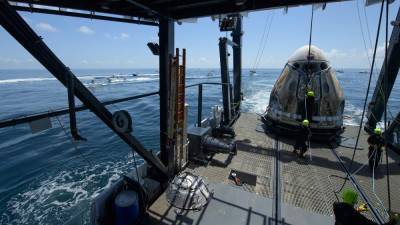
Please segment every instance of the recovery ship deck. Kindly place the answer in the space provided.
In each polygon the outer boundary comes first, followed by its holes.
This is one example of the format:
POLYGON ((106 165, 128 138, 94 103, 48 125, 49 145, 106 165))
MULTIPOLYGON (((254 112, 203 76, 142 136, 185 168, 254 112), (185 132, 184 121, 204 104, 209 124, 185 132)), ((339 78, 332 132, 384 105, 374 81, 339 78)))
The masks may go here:
MULTIPOLYGON (((276 223, 275 217, 283 224, 334 224, 332 205, 341 195, 334 192, 340 189, 346 176, 345 168, 349 167, 358 127, 348 125, 342 135, 342 142, 340 146, 333 147, 312 143, 308 153, 306 159, 299 159, 292 152, 293 140, 264 133, 262 123, 257 115, 242 113, 234 126, 237 143, 237 155, 216 154, 208 165, 199 165, 191 162, 185 170, 201 176, 207 181, 214 193, 209 203, 201 211, 186 211, 181 215, 177 215, 175 211, 166 200, 165 193, 160 196, 149 209, 149 215, 146 224, 267 224, 276 223), (247 184, 238 187, 229 177, 231 170, 246 173, 241 180, 248 180, 247 184), (250 182, 255 179, 255 183, 250 182)), ((375 173, 375 196, 372 185, 373 179, 367 164, 354 177, 361 191, 359 201, 363 204, 362 194, 368 198, 373 210, 364 212, 369 218, 374 219, 373 209, 382 220, 386 221, 388 217, 380 203, 379 198, 388 208, 386 174, 386 165, 381 163, 375 173)), ((389 152, 389 158, 391 190, 398 190, 400 186, 400 175, 399 156, 393 152, 389 152)), ((367 162, 367 134, 362 131, 352 170, 358 169, 367 162)), ((392 211, 400 211, 400 198, 392 196, 392 211)), ((352 181, 348 180, 345 186, 356 190, 352 181)))

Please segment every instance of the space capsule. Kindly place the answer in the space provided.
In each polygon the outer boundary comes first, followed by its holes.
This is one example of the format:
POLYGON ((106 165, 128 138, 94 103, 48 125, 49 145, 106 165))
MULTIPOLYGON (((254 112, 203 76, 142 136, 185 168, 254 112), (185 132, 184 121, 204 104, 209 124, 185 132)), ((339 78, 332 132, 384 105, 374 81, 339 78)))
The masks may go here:
POLYGON ((271 91, 269 103, 265 114, 262 118, 269 128, 276 132, 288 134, 295 132, 301 124, 304 119, 310 120, 310 127, 313 139, 323 140, 332 139, 342 131, 343 119, 343 114, 345 102, 343 92, 337 79, 335 71, 321 50, 312 45, 309 52, 309 45, 302 47, 295 51, 289 59, 271 91), (307 105, 307 95, 311 90, 313 97, 312 104, 307 105), (307 115, 308 112, 313 115, 307 115))

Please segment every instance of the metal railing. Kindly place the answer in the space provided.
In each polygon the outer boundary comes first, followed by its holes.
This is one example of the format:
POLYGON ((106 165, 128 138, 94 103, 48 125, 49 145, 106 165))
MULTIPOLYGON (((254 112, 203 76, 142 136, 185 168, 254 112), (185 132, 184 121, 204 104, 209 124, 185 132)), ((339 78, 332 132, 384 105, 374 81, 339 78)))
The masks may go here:
MULTIPOLYGON (((51 110, 44 112, 36 113, 25 116, 21 116, 16 118, 6 119, 0 121, 0 128, 3 128, 31 122, 41 119, 45 118, 54 117, 70 113, 68 108, 60 108, 62 109, 51 110)), ((229 85, 224 83, 212 82, 204 82, 188 85, 184 88, 188 88, 198 86, 198 105, 197 120, 197 124, 201 124, 202 115, 203 95, 203 85, 229 85)), ((104 105, 109 105, 129 101, 159 94, 159 91, 137 95, 118 99, 108 100, 101 103, 104 105)), ((84 105, 80 105, 75 108, 75 111, 81 111, 88 110, 88 107, 84 105)))
MULTIPOLYGON (((50 110, 46 112, 30 114, 30 115, 14 118, 2 120, 0 122, 0 128, 3 128, 17 125, 31 122, 37 120, 50 117, 54 117, 67 114, 69 113, 69 109, 67 108, 61 108, 63 109, 50 110)), ((152 92, 144 94, 118 99, 106 101, 102 102, 103 105, 109 105, 137 99, 159 94, 158 90, 157 92, 152 92)), ((75 108, 75 111, 81 111, 88 110, 88 106, 82 105, 75 108)))
POLYGON ((232 88, 230 84, 228 83, 208 82, 201 82, 203 83, 199 83, 186 86, 186 88, 197 86, 198 86, 198 95, 197 102, 198 100, 197 108, 198 106, 197 113, 197 121, 196 125, 199 126, 201 126, 202 117, 203 101, 203 85, 221 85, 221 86, 225 85, 229 85, 229 89, 231 93, 232 89, 232 88))

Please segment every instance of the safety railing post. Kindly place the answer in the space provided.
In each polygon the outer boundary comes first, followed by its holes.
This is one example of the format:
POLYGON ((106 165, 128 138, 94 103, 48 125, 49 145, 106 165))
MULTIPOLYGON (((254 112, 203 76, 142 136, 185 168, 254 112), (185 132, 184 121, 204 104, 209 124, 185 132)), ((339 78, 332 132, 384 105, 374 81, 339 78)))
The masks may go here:
POLYGON ((201 127, 202 113, 202 100, 203 94, 202 92, 203 88, 203 84, 199 84, 198 87, 198 105, 197 122, 197 126, 200 127, 201 127))

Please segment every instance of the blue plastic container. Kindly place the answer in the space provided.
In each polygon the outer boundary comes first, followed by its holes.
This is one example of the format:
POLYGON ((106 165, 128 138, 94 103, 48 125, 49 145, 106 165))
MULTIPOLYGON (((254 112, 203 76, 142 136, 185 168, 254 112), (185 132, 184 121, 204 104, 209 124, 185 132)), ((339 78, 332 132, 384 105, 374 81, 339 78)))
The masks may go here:
POLYGON ((125 190, 125 191, 120 192, 116 197, 114 201, 114 206, 116 218, 115 223, 117 225, 133 225, 137 220, 139 216, 139 201, 138 194, 134 191, 129 190, 125 190))

